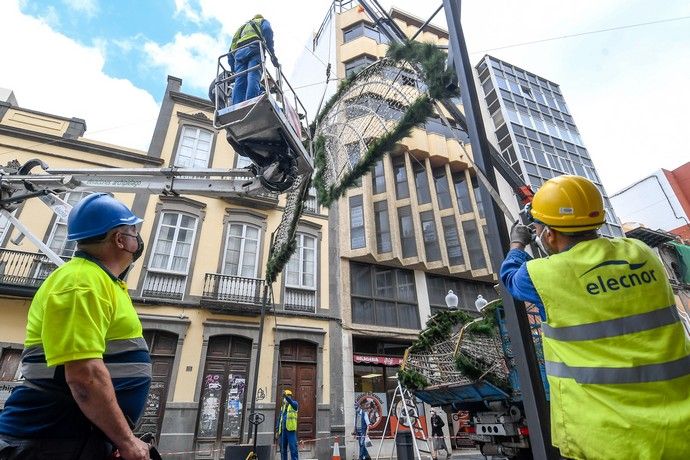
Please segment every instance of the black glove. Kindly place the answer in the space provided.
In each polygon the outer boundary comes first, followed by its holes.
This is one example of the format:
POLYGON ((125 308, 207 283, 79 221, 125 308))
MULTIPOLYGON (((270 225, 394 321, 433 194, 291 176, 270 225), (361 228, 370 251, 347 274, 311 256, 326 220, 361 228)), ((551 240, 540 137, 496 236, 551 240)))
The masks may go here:
POLYGON ((511 243, 519 243, 525 246, 531 243, 533 238, 533 234, 531 228, 527 226, 520 224, 516 222, 511 229, 510 235, 511 243))
POLYGON ((280 66, 278 61, 276 57, 274 56, 272 56, 271 59, 271 61, 274 67, 278 68, 280 66))

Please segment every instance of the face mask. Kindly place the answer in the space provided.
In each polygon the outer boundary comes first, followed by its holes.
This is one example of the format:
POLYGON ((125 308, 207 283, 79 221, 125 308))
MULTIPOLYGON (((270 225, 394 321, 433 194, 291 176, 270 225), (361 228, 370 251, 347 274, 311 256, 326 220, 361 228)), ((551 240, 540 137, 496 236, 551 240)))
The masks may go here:
POLYGON ((132 253, 133 259, 133 263, 140 258, 143 253, 144 249, 144 244, 143 240, 139 234, 137 234, 137 240, 138 246, 136 250, 132 253))
POLYGON ((535 241, 537 245, 547 256, 552 254, 552 251, 548 250, 542 238, 543 238, 544 232, 548 229, 545 225, 539 235, 536 236, 535 241))

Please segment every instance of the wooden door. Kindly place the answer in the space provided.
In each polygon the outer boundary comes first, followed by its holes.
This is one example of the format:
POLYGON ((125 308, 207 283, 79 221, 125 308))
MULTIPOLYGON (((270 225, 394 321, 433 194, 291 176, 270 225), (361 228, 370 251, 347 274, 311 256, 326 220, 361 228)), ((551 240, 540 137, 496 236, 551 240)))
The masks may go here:
POLYGON ((135 431, 138 436, 148 432, 153 433, 158 442, 164 414, 178 339, 177 335, 162 331, 148 330, 143 333, 150 351, 152 366, 152 381, 143 414, 135 431))
POLYGON ((231 336, 216 336, 209 340, 207 356, 201 387, 199 414, 196 437, 196 458, 219 458, 223 456, 226 446, 240 443, 245 428, 244 417, 246 406, 246 385, 248 374, 251 349, 251 341, 243 338, 231 336))
POLYGON ((282 393, 284 389, 292 389, 294 397, 299 403, 298 424, 298 440, 314 439, 316 434, 316 345, 306 342, 293 340, 281 342, 280 354, 276 417, 279 417, 280 407, 282 403, 282 393))

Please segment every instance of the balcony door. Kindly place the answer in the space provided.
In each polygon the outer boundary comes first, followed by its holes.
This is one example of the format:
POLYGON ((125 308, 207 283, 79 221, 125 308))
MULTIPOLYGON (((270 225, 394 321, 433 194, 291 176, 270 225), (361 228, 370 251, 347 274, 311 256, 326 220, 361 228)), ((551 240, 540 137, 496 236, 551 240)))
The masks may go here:
POLYGON ((218 289, 219 294, 226 298, 239 301, 253 301, 259 297, 260 282, 258 278, 258 263, 261 231, 259 227, 246 224, 232 223, 228 226, 222 272, 223 276, 219 282, 218 289))

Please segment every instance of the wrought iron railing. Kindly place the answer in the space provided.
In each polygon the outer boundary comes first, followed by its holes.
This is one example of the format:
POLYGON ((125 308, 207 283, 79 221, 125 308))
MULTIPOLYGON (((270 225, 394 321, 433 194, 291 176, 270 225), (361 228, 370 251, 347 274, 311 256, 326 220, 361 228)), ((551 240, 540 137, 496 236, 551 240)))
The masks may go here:
POLYGON ((160 299, 183 300, 187 278, 187 274, 177 274, 158 272, 148 271, 145 278, 142 291, 142 296, 160 299))
POLYGON ((316 291, 296 288, 286 287, 285 292, 284 306, 285 310, 298 311, 314 313, 316 306, 316 291))
MULTIPOLYGON (((56 268, 55 264, 51 262, 49 258, 43 254, 9 249, 0 249, 0 284, 5 285, 33 288, 38 288, 48 275, 56 268)), ((70 259, 68 257, 64 257, 65 261, 70 259)))
POLYGON ((251 278, 213 273, 206 273, 202 301, 231 304, 240 304, 253 306, 257 306, 261 305, 261 298, 264 281, 263 279, 251 278))

